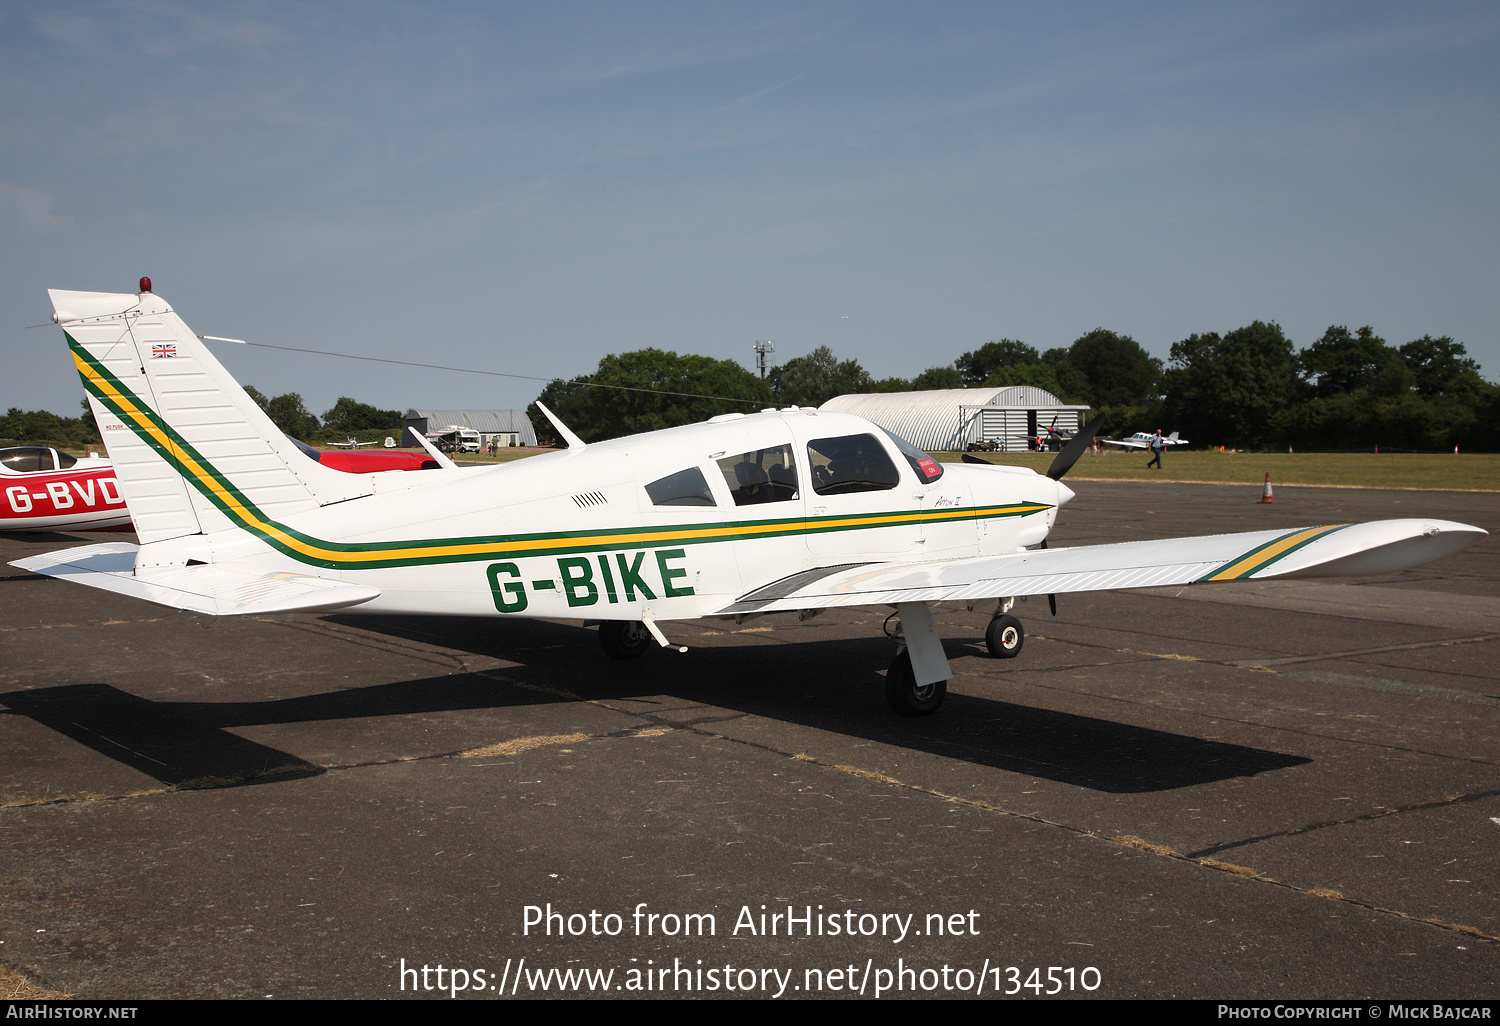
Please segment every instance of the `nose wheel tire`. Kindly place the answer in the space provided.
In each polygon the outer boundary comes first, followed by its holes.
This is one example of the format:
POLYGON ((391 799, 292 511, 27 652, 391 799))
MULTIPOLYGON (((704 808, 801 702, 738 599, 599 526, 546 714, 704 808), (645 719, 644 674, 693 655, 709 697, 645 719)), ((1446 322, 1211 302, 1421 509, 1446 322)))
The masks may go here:
POLYGON ((638 621, 605 621, 599 624, 598 634, 601 647, 610 658, 623 660, 638 658, 645 653, 653 642, 653 638, 643 623, 638 621))
POLYGON ((1013 616, 1003 615, 992 619, 986 631, 986 644, 991 655, 1000 658, 1014 658, 1020 653, 1024 643, 1024 632, 1021 622, 1013 616))
POLYGON ((917 685, 908 652, 902 651, 891 663, 886 680, 886 694, 889 705, 898 715, 909 716, 927 715, 935 712, 943 703, 946 693, 946 680, 926 685, 917 685))

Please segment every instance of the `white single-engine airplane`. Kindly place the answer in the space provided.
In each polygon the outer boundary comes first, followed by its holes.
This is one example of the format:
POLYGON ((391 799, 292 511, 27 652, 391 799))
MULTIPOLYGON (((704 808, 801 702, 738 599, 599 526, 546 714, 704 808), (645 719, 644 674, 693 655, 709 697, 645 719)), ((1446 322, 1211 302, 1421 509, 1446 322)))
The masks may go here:
POLYGON ((141 544, 96 544, 25 559, 12 565, 177 608, 221 616, 355 608, 368 613, 567 618, 598 622, 601 644, 612 657, 637 656, 654 641, 668 648, 663 623, 709 617, 733 619, 838 606, 894 606, 901 620, 886 688, 891 706, 907 716, 936 711, 951 675, 931 613, 933 603, 999 600, 986 639, 996 655, 1015 655, 1024 640, 1020 622, 1005 614, 1017 596, 1276 577, 1382 573, 1420 564, 1477 543, 1487 532, 1441 519, 1411 519, 1056 549, 1044 548, 1058 511, 1074 494, 1058 480, 1086 448, 1100 424, 1080 430, 1044 477, 1024 468, 939 463, 858 416, 805 409, 722 415, 703 423, 586 445, 553 417, 569 449, 492 467, 393 474, 347 474, 308 460, 245 393, 164 300, 154 295, 52 292, 51 297, 96 418, 109 434, 117 475, 141 544))
MULTIPOLYGON (((1148 449, 1154 435, 1146 432, 1137 432, 1124 439, 1099 439, 1101 445, 1113 445, 1131 449, 1148 449)), ((1178 431, 1174 431, 1169 435, 1163 437, 1162 442, 1164 447, 1168 447, 1188 444, 1187 440, 1180 440, 1178 431)))

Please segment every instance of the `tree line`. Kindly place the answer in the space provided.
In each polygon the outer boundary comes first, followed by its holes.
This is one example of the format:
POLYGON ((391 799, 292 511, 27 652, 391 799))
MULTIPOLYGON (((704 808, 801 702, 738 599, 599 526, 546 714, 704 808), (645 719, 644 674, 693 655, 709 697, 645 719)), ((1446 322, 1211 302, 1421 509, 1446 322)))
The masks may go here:
MULTIPOLYGON (((1194 334, 1172 345, 1167 362, 1153 357, 1130 336, 1099 328, 1064 346, 1041 351, 1014 338, 989 342, 909 378, 874 379, 855 359, 839 360, 827 345, 785 362, 761 379, 735 361, 649 349, 605 356, 592 374, 548 384, 538 397, 583 438, 592 441, 701 421, 718 414, 790 406, 815 407, 840 394, 1035 385, 1072 404, 1107 413, 1110 434, 1176 429, 1196 447, 1293 448, 1308 450, 1431 450, 1500 451, 1500 386, 1485 380, 1459 341, 1427 335, 1399 346, 1390 345, 1370 328, 1329 327, 1317 341, 1299 351, 1276 323, 1257 321, 1226 333, 1194 334)), ((400 431, 403 414, 343 397, 320 418, 309 412, 298 392, 269 397, 249 385, 245 389, 282 431, 307 442, 400 431)), ((99 444, 98 432, 85 402, 82 418, 11 408, 0 420, 0 438, 74 446, 99 444)), ((554 428, 533 402, 527 411, 540 441, 557 441, 554 428)))
MULTIPOLYGON (((246 386, 245 391, 268 415, 280 430, 302 441, 319 442, 341 441, 350 436, 365 440, 361 435, 397 431, 402 427, 403 414, 395 410, 382 410, 343 396, 321 419, 308 412, 300 393, 288 393, 270 399, 253 386, 246 386)), ((82 416, 69 418, 43 411, 24 411, 11 407, 0 420, 0 439, 73 448, 100 444, 99 431, 86 401, 82 400, 82 416)))
MULTIPOLYGON (((1015 339, 992 341, 910 378, 875 379, 855 359, 839 360, 827 345, 775 367, 763 381, 736 362, 650 349, 604 357, 595 373, 546 386, 539 398, 584 439, 590 441, 699 421, 714 415, 773 406, 817 406, 841 394, 1034 385, 1069 403, 1107 414, 1110 433, 1176 429, 1196 447, 1343 449, 1500 451, 1500 386, 1485 380, 1461 343, 1429 334, 1398 347, 1388 344, 1369 327, 1330 326, 1316 342, 1299 351, 1276 323, 1257 321, 1226 333, 1194 334, 1172 345, 1167 362, 1152 356, 1130 336, 1099 327, 1065 346, 1042 351, 1015 339), (647 391, 625 392, 596 385, 624 386, 647 391), (721 399, 674 396, 671 391, 721 399)), ((533 403, 528 411, 540 440, 557 440, 554 429, 533 403)))
POLYGON ((341 397, 333 407, 324 413, 321 419, 308 412, 300 393, 287 393, 270 399, 253 386, 246 385, 245 391, 283 432, 304 442, 321 442, 342 441, 349 437, 360 439, 360 434, 399 431, 403 423, 403 413, 396 410, 383 410, 347 397, 341 397))

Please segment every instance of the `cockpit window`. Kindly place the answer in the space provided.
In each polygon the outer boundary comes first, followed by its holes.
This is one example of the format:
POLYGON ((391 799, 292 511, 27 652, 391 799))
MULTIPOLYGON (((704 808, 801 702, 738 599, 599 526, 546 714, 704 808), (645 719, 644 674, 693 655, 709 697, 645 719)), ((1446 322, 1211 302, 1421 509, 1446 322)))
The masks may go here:
POLYGON ((0 463, 12 471, 26 473, 54 469, 52 449, 41 447, 18 447, 0 451, 0 463))
POLYGON ((52 451, 58 469, 66 469, 70 468, 76 464, 77 458, 67 453, 55 450, 52 451))
POLYGON ((645 486, 648 496, 655 506, 715 506, 716 504, 705 477, 699 468, 692 467, 664 477, 645 486))
POLYGON ((799 496, 792 446, 784 445, 761 449, 719 459, 717 463, 737 506, 794 500, 799 496))
POLYGON ((941 465, 928 454, 912 444, 882 428, 884 432, 912 466, 918 481, 925 484, 934 482, 941 478, 943 471, 941 465))
POLYGON ((808 453, 812 471, 814 491, 820 495, 828 495, 892 489, 899 483, 899 473, 879 441, 869 433, 814 440, 808 444, 808 453))

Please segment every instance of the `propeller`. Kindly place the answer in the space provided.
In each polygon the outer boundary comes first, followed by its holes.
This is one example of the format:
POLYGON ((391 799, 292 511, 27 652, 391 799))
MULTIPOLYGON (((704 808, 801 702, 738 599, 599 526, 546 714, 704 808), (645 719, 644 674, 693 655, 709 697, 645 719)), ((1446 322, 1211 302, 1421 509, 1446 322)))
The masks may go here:
MULTIPOLYGON (((1062 449, 1049 468, 1046 476, 1055 481, 1059 481, 1082 455, 1104 424, 1105 415, 1101 413, 1081 427, 1062 449)), ((1047 594, 1051 614, 1055 617, 1057 613, 1056 594, 1047 594)), ((1040 549, 1047 549, 1047 542, 1044 537, 1040 549)))
POLYGON ((1094 437, 1102 427, 1105 420, 1105 414, 1101 413, 1086 424, 1073 436, 1054 460, 1045 474, 1054 481, 1060 480, 1088 448, 1094 437))

